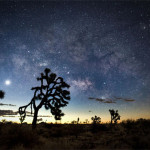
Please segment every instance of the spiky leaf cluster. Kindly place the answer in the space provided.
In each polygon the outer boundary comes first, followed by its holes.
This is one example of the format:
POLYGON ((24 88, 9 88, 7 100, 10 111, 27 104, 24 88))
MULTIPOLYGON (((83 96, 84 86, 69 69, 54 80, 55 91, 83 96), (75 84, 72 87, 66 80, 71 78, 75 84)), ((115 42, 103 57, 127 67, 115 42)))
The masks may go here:
POLYGON ((113 110, 109 110, 110 113, 112 118, 112 122, 114 122, 116 124, 119 119, 120 121, 120 117, 121 117, 118 112, 118 110, 116 110, 116 111, 112 109, 113 110))
POLYGON ((101 118, 95 115, 96 116, 91 118, 91 119, 93 122, 93 124, 100 124, 101 122, 101 118))

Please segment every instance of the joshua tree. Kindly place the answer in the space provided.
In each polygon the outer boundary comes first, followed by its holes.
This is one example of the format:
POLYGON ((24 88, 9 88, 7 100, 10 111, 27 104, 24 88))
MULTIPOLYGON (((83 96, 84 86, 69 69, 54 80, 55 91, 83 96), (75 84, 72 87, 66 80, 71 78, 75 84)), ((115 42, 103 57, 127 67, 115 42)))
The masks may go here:
POLYGON ((0 91, 0 99, 3 99, 5 95, 5 92, 1 90, 0 91))
POLYGON ((116 110, 116 111, 112 109, 113 110, 109 110, 109 111, 111 115, 111 125, 114 121, 115 124, 117 124, 117 121, 120 120, 120 116, 121 117, 118 112, 118 110, 116 110))
POLYGON ((95 115, 96 116, 91 118, 91 119, 93 122, 92 123, 91 130, 93 133, 97 132, 98 128, 99 130, 99 125, 101 122, 101 118, 95 115))
POLYGON ((70 100, 70 93, 66 88, 68 89, 70 86, 65 82, 64 81, 62 77, 57 77, 56 74, 52 73, 51 72, 50 74, 51 70, 47 68, 43 71, 45 72, 40 74, 42 75, 36 79, 38 82, 39 80, 41 85, 36 87, 32 87, 31 91, 32 90, 34 90, 34 95, 29 104, 21 107, 19 107, 19 113, 21 117, 21 121, 25 119, 26 115, 26 110, 28 106, 31 106, 31 114, 33 113, 32 111, 34 108, 34 115, 32 125, 33 129, 36 128, 37 118, 39 109, 43 106, 45 106, 45 109, 50 109, 52 114, 53 115, 55 116, 55 120, 60 120, 63 115, 64 117, 64 113, 59 109, 62 107, 66 106, 68 103, 67 99, 68 100, 70 100), (39 104, 36 104, 36 101, 39 100, 39 104))
POLYGON ((88 122, 88 119, 85 119, 85 124, 88 124, 89 120, 88 122))
POLYGON ((78 116, 77 123, 78 125, 80 118, 78 116))
POLYGON ((24 120, 23 116, 22 118, 21 116, 19 119, 21 123, 22 124, 24 120))
POLYGON ((74 120, 70 122, 72 123, 70 124, 76 124, 78 122, 74 120))
POLYGON ((100 124, 101 122, 101 118, 96 116, 96 114, 94 118, 93 116, 91 119, 93 122, 93 124, 100 124))

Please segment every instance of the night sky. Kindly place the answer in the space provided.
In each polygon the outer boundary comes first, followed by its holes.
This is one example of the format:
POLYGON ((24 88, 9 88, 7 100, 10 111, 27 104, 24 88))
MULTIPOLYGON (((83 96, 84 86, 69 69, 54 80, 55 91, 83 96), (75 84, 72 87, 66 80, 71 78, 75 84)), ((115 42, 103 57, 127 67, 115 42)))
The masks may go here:
MULTIPOLYGON (((102 118, 102 122, 110 121, 109 109, 118 109, 122 121, 125 119, 150 118, 150 41, 150 2, 120 2, 122 1, 92 2, 5 2, 0 1, 0 89, 5 91, 5 98, 0 101, 1 105, 0 110, 12 110, 16 112, 20 106, 28 104, 33 96, 33 91, 29 90, 39 84, 36 79, 46 67, 50 69, 59 76, 63 77, 66 82, 70 85, 71 99, 68 105, 62 109, 66 115, 62 118, 62 122, 75 120, 79 117, 81 122, 87 119, 91 122, 91 117, 96 115, 102 118), (11 104, 17 106, 5 105, 5 104, 11 104)), ((43 120, 49 122, 54 121, 54 119, 50 112, 42 108, 38 115, 48 115, 52 116, 48 118, 43 118, 43 120)), ((18 117, 1 117, 1 119, 14 120, 20 122, 18 117)), ((25 120, 29 122, 33 119, 30 117, 25 120)))

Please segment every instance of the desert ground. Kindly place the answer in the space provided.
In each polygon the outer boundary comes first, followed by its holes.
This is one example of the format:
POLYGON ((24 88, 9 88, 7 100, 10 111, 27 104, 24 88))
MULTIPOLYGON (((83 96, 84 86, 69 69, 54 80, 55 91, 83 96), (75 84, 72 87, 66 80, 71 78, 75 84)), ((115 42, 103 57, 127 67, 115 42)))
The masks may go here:
POLYGON ((111 123, 103 124, 49 124, 42 122, 38 124, 35 130, 32 130, 32 125, 24 123, 23 124, 19 124, 11 122, 0 122, 0 149, 23 150, 48 150, 53 149, 51 150, 68 149, 74 150, 81 149, 92 149, 96 150, 103 149, 125 149, 129 150, 140 149, 150 149, 150 120, 142 119, 136 120, 129 120, 123 121, 118 124, 109 124, 111 123))

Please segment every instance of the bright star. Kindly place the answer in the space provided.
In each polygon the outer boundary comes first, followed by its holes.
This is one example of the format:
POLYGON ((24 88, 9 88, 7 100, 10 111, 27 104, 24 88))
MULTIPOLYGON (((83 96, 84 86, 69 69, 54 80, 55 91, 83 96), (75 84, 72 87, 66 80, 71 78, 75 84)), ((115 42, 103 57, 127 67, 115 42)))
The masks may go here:
POLYGON ((5 85, 10 85, 11 83, 11 81, 10 80, 6 80, 5 83, 5 85))

